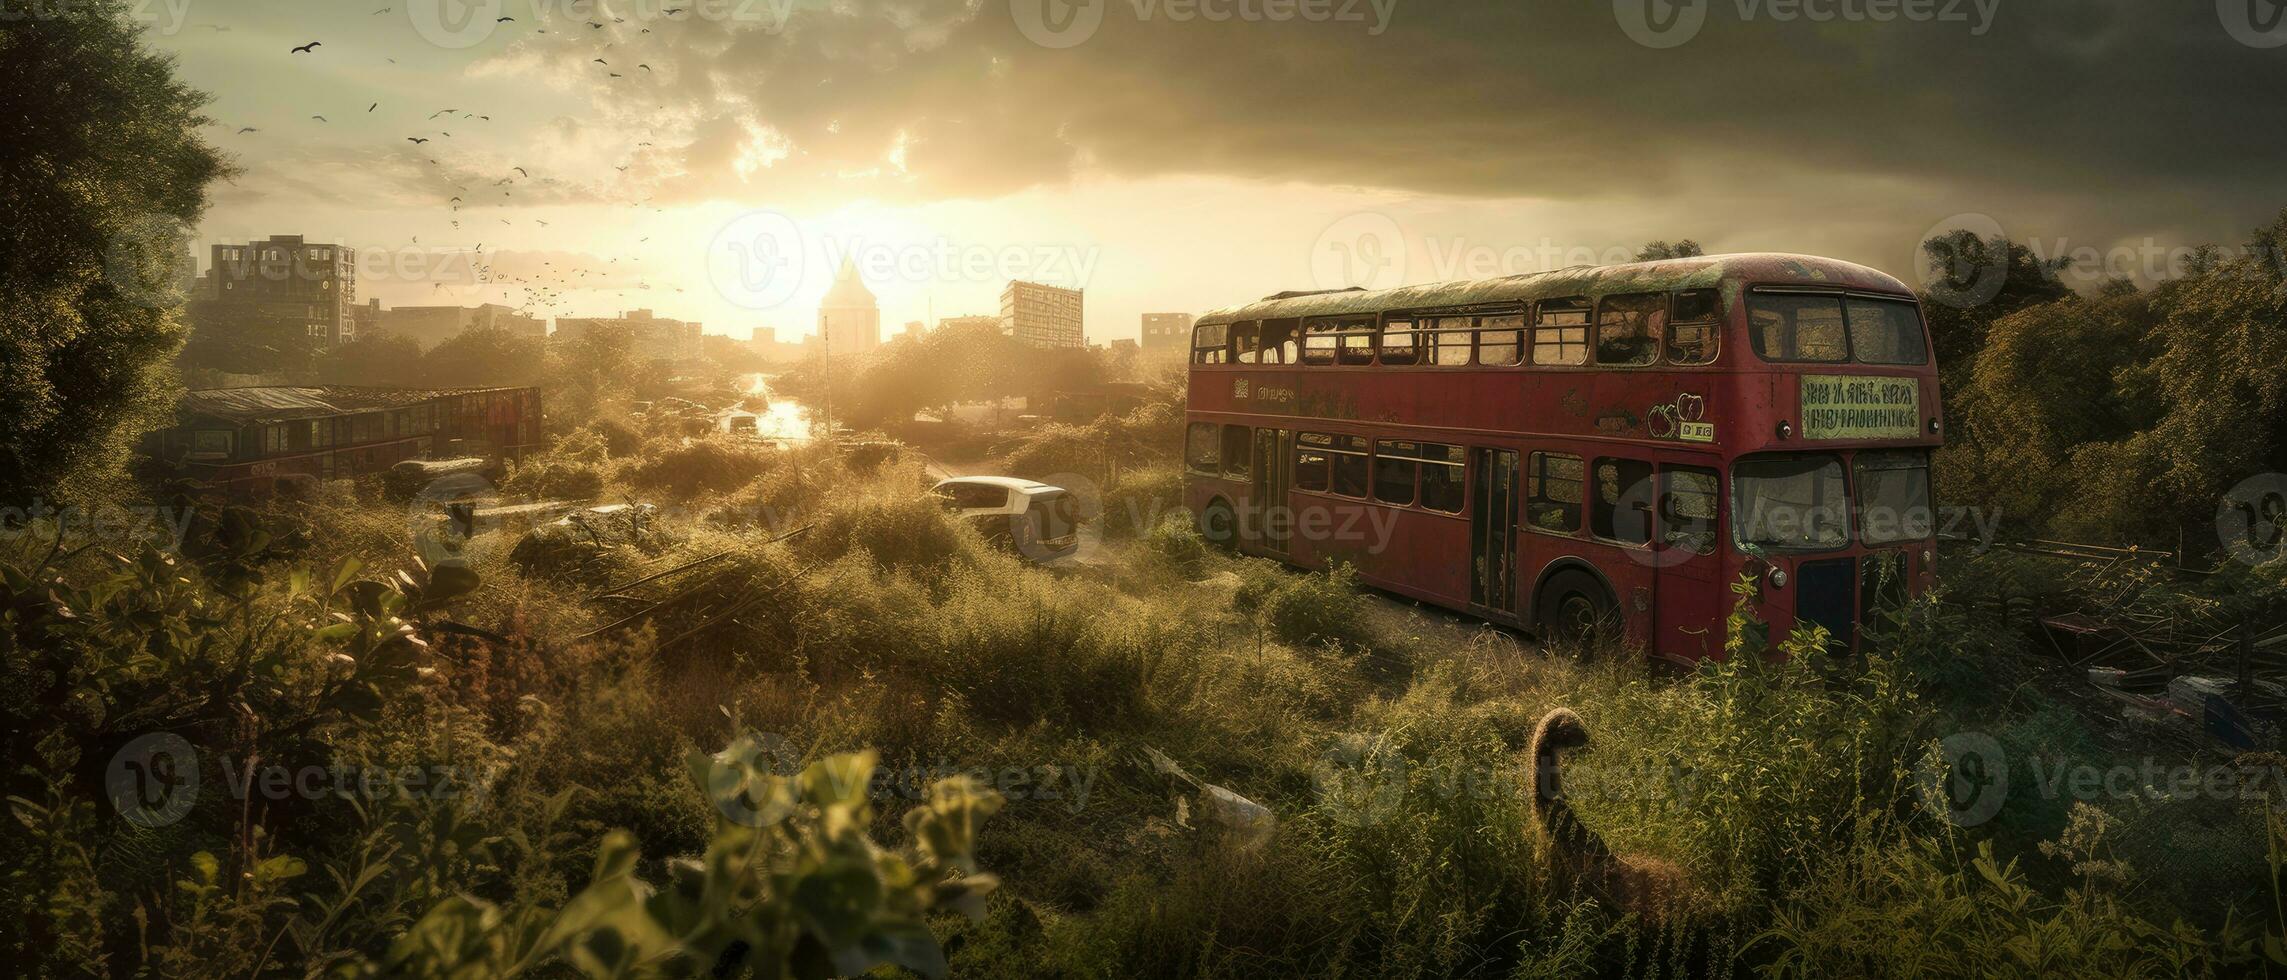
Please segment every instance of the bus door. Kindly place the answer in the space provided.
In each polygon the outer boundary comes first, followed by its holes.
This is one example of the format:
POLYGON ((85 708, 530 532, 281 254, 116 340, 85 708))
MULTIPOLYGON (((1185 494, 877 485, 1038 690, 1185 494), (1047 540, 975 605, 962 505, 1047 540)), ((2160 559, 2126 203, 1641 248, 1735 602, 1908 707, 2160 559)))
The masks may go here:
POLYGON ((1653 653, 1688 659, 1720 655, 1726 638, 1723 631, 1731 596, 1720 571, 1720 477, 1714 468, 1671 464, 1660 466, 1656 505, 1658 536, 1654 552, 1656 573, 1656 628, 1653 653))
POLYGON ((1471 495, 1471 603, 1478 607, 1511 616, 1516 614, 1519 589, 1516 579, 1516 520, 1519 506, 1517 487, 1518 453, 1510 450, 1474 449, 1470 452, 1474 486, 1471 495))
POLYGON ((1293 514, 1289 491, 1291 486, 1294 451, 1294 439, 1292 430, 1257 428, 1254 435, 1252 503, 1261 537, 1257 543, 1266 550, 1283 556, 1287 553, 1293 514))

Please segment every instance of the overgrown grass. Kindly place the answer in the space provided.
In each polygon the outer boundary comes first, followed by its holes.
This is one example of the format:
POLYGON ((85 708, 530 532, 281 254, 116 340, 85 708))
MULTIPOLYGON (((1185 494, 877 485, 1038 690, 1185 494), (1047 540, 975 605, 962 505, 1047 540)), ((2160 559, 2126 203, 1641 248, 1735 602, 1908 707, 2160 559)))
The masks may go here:
MULTIPOLYGON (((485 791, 449 799, 296 799, 252 808, 215 793, 182 822, 155 832, 100 818, 84 775, 108 750, 18 782, 20 826, 8 840, 14 958, 59 972, 92 962, 112 972, 219 964, 238 974, 305 973, 317 956, 380 957, 424 909, 464 892, 513 909, 554 908, 589 886, 609 830, 632 833, 645 879, 667 881, 667 858, 708 848, 714 817, 683 771, 685 757, 754 733, 781 769, 864 748, 880 753, 875 836, 898 842, 902 774, 966 771, 1009 798, 976 847, 1005 885, 982 920, 936 919, 956 973, 997 975, 1723 975, 1768 969, 1798 975, 1892 975, 1985 969, 2172 976, 2251 969, 2270 874, 2260 806, 2015 799, 1992 823, 1958 829, 1930 812, 1915 777, 1934 738, 1973 726, 2021 753, 2102 758, 2077 716, 2030 695, 1966 696, 2011 643, 1941 596, 1905 609, 1887 646, 1854 660, 1814 653, 1815 637, 1786 638, 1774 660, 1741 628, 1731 658, 1680 678, 1655 678, 1621 649, 1579 660, 1547 656, 1500 631, 1394 629, 1342 568, 1312 575, 1212 551, 1173 514, 1085 569, 1040 569, 991 548, 922 494, 919 471, 900 464, 855 473, 827 451, 797 448, 750 472, 715 451, 654 443, 655 457, 584 461, 626 473, 715 472, 653 547, 546 578, 519 570, 504 530, 469 549, 484 584, 438 612, 492 635, 449 633, 423 655, 429 674, 359 725, 324 724, 290 739, 216 715, 198 730, 209 785, 223 785, 222 758, 466 766, 485 791), (1576 812, 1618 852, 1665 861, 1685 883, 1672 906, 1634 909, 1559 872, 1530 815, 1528 742, 1535 719, 1559 704, 1579 712, 1593 739, 1566 772, 1576 812), (173 888, 195 851, 305 861, 306 874, 201 896, 173 888), (1219 786, 1270 809, 1277 828, 1261 839, 1218 823, 1203 786, 1219 786), (2159 880, 2188 870, 2230 885, 2201 894, 2159 880), (365 892, 341 888, 367 865, 384 869, 365 892), (2240 917, 2227 934, 2216 910, 2236 902, 2240 917)), ((311 542, 295 554, 255 559, 264 608, 292 611, 289 564, 367 547, 388 555, 406 511, 337 491, 293 512, 311 542)), ((302 638, 275 683, 304 691, 328 647, 302 638)))

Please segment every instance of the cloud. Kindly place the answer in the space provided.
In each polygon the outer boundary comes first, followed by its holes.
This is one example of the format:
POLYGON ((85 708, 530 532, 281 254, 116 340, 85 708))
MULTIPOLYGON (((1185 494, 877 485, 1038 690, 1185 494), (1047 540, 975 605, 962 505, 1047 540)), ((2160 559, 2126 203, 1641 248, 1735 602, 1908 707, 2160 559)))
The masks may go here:
MULTIPOLYGON (((1396 4, 1380 34, 1364 21, 1179 21, 1167 0, 1108 0, 1101 26, 1081 45, 1053 50, 1027 40, 1004 0, 957 6, 854 0, 796 10, 781 32, 721 20, 679 22, 638 37, 620 32, 609 57, 674 67, 638 81, 596 82, 596 105, 605 126, 648 126, 684 149, 683 166, 655 173, 670 200, 771 191, 911 199, 994 195, 1066 180, 1080 168, 1131 177, 1194 173, 1480 197, 1659 197, 1682 174, 1720 156, 1744 182, 1840 169, 1909 179, 1959 197, 2077 186, 2094 195, 2114 181, 2214 182, 2227 196, 2252 187, 2287 150, 2287 112, 2275 101, 2230 97, 2287 82, 2287 59, 2237 43, 2206 5, 2021 0, 1994 8, 1981 34, 1974 3, 1933 3, 1934 14, 1964 21, 1867 23, 1777 19, 1777 6, 1713 3, 1698 37, 1660 51, 1632 42, 1607 4, 1396 4), (763 131, 783 141, 784 156, 743 176, 737 165, 763 131)), ((552 73, 596 56, 596 41, 571 33, 545 46, 552 73)), ((1199 10, 1270 10, 1259 1, 1207 0, 1199 10)))

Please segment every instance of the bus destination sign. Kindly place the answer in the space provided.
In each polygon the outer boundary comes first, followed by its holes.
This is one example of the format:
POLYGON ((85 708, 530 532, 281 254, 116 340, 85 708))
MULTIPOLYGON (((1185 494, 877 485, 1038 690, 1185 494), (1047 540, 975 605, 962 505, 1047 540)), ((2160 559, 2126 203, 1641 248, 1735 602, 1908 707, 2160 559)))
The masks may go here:
POLYGON ((1804 439, 1814 440, 1849 439, 1907 439, 1920 435, 1919 382, 1913 378, 1818 375, 1803 376, 1800 396, 1804 439))

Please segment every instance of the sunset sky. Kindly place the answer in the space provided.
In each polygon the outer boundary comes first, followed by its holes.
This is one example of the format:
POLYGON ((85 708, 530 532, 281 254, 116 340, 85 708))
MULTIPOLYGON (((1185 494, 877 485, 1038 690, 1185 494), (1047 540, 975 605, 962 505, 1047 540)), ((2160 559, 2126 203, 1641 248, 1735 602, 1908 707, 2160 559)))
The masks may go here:
POLYGON ((245 171, 217 189, 198 246, 294 232, 367 250, 364 294, 393 305, 530 301, 539 315, 598 315, 645 306, 738 338, 757 326, 800 337, 842 257, 851 256, 881 300, 885 333, 910 320, 993 311, 1011 276, 1085 287, 1090 339, 1135 337, 1140 312, 1205 310, 1282 289, 1471 278, 1621 258, 1648 239, 1696 238, 1710 251, 1803 251, 1862 261, 1915 283, 1919 239, 1956 223, 2003 232, 2046 252, 2088 248, 2146 279, 2201 242, 2232 244, 2287 205, 2287 14, 2269 0, 1922 0, 1475 2, 1412 0, 976 0, 965 3, 784 0, 329 0, 150 0, 137 11, 191 83, 212 94, 210 135, 245 171), (494 275, 526 281, 471 285, 462 258, 480 245, 494 275))

